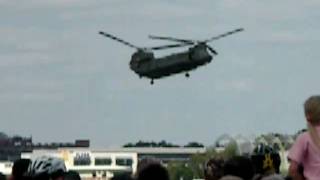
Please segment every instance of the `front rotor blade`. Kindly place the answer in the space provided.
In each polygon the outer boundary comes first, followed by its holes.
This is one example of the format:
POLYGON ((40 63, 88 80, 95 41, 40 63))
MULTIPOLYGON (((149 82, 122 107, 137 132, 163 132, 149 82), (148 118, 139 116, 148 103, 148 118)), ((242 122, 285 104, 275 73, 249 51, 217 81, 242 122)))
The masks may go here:
POLYGON ((235 33, 240 32, 244 30, 243 28, 240 28, 236 29, 232 31, 230 31, 226 33, 213 37, 203 42, 207 42, 206 43, 211 41, 219 39, 230 35, 235 33))
POLYGON ((159 50, 172 48, 183 47, 188 46, 194 44, 192 43, 182 43, 178 44, 174 44, 161 46, 160 46, 148 48, 147 49, 155 50, 159 50))
POLYGON ((162 40, 166 40, 178 42, 185 43, 194 43, 194 41, 192 40, 182 39, 170 37, 158 36, 149 35, 149 38, 154 39, 162 40))
POLYGON ((100 31, 99 34, 100 34, 107 37, 119 42, 133 48, 139 49, 140 48, 128 42, 123 40, 108 33, 106 33, 102 31, 100 31))
POLYGON ((207 47, 213 54, 218 55, 217 51, 216 51, 211 47, 207 45, 206 44, 207 47))

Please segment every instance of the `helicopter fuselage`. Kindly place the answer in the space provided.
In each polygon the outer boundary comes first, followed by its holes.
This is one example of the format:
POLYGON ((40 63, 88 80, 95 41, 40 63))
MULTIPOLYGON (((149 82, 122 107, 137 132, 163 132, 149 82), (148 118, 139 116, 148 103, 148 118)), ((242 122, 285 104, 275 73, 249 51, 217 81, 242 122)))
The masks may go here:
POLYGON ((208 52, 206 46, 201 44, 192 47, 185 51, 178 53, 169 55, 163 57, 155 58, 153 52, 150 52, 139 50, 133 54, 130 63, 130 68, 141 77, 146 77, 152 79, 157 79, 183 72, 187 72, 195 69, 200 66, 211 62, 212 56, 208 52))

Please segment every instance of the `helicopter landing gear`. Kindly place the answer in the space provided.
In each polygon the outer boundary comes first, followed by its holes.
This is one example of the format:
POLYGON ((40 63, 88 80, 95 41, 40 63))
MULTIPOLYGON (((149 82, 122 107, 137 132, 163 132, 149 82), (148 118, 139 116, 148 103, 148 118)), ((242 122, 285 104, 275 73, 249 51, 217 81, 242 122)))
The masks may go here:
POLYGON ((154 84, 154 80, 152 78, 150 84, 153 85, 154 84))
POLYGON ((190 76, 189 72, 188 74, 187 72, 185 75, 186 78, 189 78, 190 76))

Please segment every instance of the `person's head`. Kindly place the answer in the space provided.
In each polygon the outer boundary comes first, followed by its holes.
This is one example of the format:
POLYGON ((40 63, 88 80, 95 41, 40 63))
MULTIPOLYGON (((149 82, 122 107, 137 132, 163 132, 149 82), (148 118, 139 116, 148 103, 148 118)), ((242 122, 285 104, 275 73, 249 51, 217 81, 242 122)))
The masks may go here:
POLYGON ((33 160, 28 169, 28 175, 34 179, 44 179, 42 180, 49 179, 49 178, 55 180, 63 179, 64 173, 66 172, 66 168, 63 160, 58 158, 52 157, 42 156, 33 160))
POLYGON ((131 174, 127 173, 118 173, 114 175, 111 179, 112 180, 132 180, 135 178, 132 178, 131 174))
POLYGON ((152 164, 160 164, 160 161, 158 159, 151 157, 145 157, 147 158, 143 158, 138 162, 137 169, 135 176, 137 176, 141 170, 142 170, 146 167, 152 164))
POLYGON ((222 158, 212 158, 206 163, 204 171, 205 180, 216 180, 220 179, 223 175, 223 171, 224 161, 222 158))
POLYGON ((14 180, 19 180, 24 179, 27 173, 29 165, 30 165, 31 161, 32 160, 26 159, 19 159, 15 161, 14 161, 11 174, 11 179, 14 180))
POLYGON ((169 175, 167 169, 164 167, 159 163, 153 163, 146 166, 138 172, 137 176, 136 177, 137 180, 169 180, 169 175))
POLYGON ((244 180, 251 180, 254 174, 254 171, 252 163, 250 159, 246 157, 242 156, 236 156, 226 161, 226 162, 224 166, 224 175, 230 175, 239 177, 243 179, 244 180))
POLYGON ((320 138, 319 134, 316 129, 317 128, 315 127, 320 125, 320 97, 319 95, 315 95, 310 97, 305 101, 304 106, 305 114, 307 122, 308 130, 308 131, 312 140, 318 149, 319 151, 320 149, 320 138))
POLYGON ((319 125, 320 123, 320 95, 315 95, 310 97, 305 101, 304 106, 305 115, 308 122, 313 125, 319 125))
POLYGON ((220 179, 218 180, 243 180, 243 179, 237 176, 227 175, 228 176, 224 176, 220 179))
POLYGON ((266 175, 271 174, 277 173, 278 174, 280 170, 281 159, 279 154, 278 151, 270 146, 262 144, 260 144, 256 146, 252 154, 251 158, 254 168, 256 174, 266 175))
POLYGON ((64 178, 62 179, 67 180, 81 180, 81 178, 78 172, 74 171, 69 171, 64 174, 64 178))
POLYGON ((0 180, 6 180, 6 176, 2 173, 0 171, 0 180))
POLYGON ((262 177, 261 180, 284 180, 286 179, 282 176, 278 174, 274 174, 264 177, 262 177))

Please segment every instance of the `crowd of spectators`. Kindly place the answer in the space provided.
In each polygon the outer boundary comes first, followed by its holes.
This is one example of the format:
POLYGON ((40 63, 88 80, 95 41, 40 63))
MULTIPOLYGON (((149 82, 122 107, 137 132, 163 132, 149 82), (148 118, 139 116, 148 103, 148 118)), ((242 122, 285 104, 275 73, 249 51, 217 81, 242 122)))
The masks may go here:
MULTIPOLYGON (((207 161, 204 167, 204 179, 207 180, 281 180, 286 179, 279 174, 280 160, 279 154, 268 147, 262 145, 257 147, 251 157, 245 156, 235 156, 229 159, 216 158, 212 158, 207 161)), ((67 171, 63 160, 56 158, 43 156, 32 160, 26 159, 20 159, 14 162, 11 175, 6 177, 0 173, 0 180, 6 179, 11 180, 81 180, 79 173, 72 171, 67 171)), ((147 158, 141 160, 138 164, 137 171, 133 176, 126 174, 116 174, 111 180, 170 180, 170 177, 167 168, 156 159, 151 158, 147 158)))
MULTIPOLYGON (((288 170, 288 175, 280 175, 280 164, 281 162, 279 153, 271 147, 261 144, 258 145, 250 156, 235 156, 229 159, 213 158, 208 160, 204 167, 204 180, 290 180, 319 180, 320 178, 320 116, 320 96, 312 96, 306 100, 304 107, 305 115, 308 127, 308 131, 300 134, 296 141, 289 151, 288 159, 290 160, 290 166, 288 170)), ((0 173, 0 180, 79 180, 81 179, 78 173, 74 171, 67 171, 63 160, 56 158, 43 156, 32 160, 24 159, 20 159, 14 162, 11 175, 7 177, 0 173)), ((126 174, 120 175, 115 175, 111 180, 171 180, 168 171, 157 159, 142 159, 138 164, 137 172, 132 176, 126 174)))

